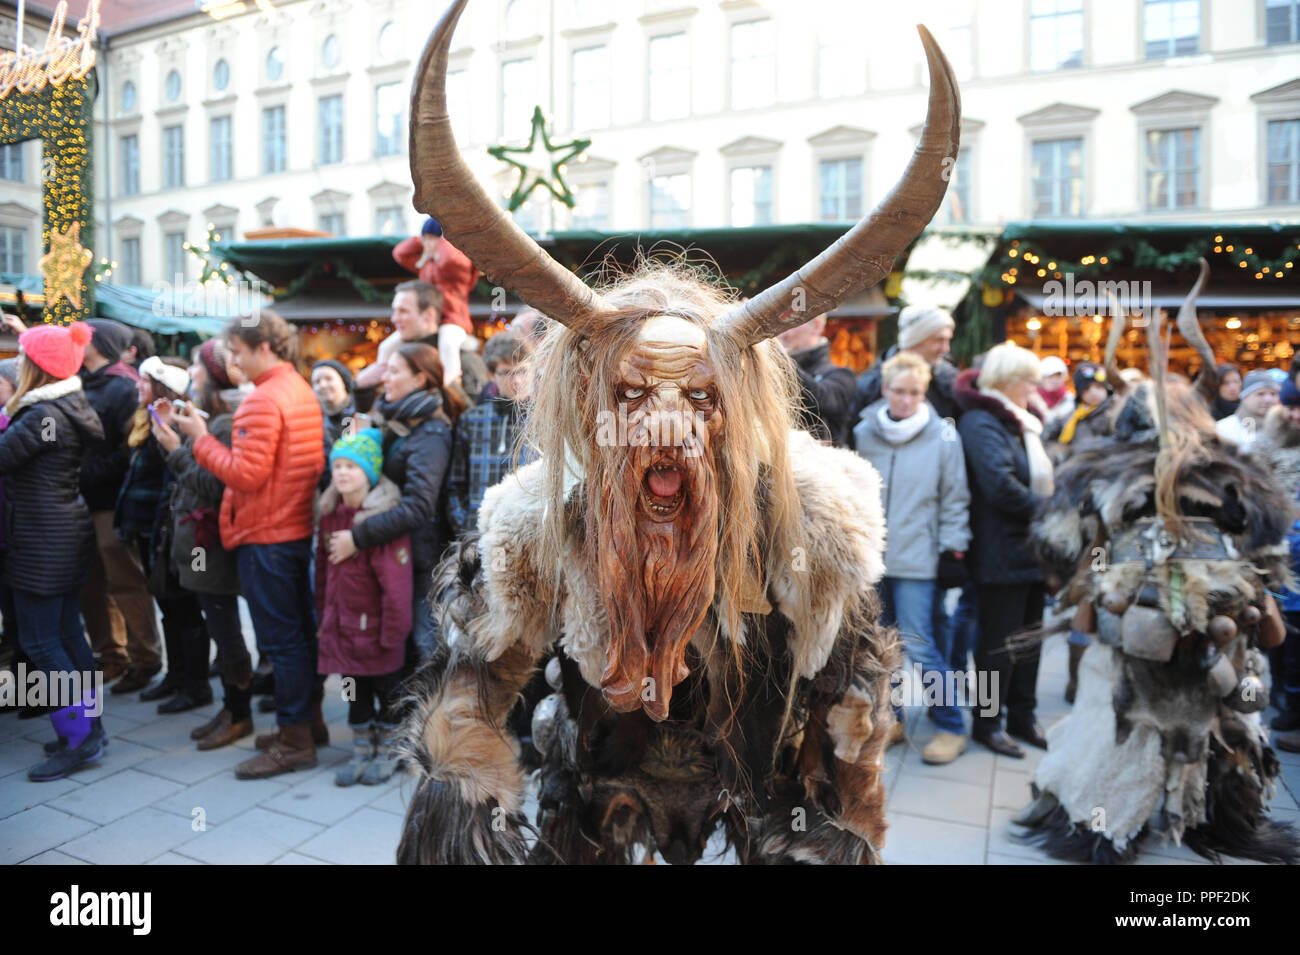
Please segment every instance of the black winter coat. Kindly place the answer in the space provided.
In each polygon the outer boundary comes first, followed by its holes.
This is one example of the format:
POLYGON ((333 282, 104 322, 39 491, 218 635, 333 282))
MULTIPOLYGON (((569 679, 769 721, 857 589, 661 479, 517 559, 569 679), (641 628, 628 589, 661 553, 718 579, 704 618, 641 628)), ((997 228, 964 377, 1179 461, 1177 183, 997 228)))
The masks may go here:
MULTIPOLYGON (((218 518, 225 486, 220 479, 197 463, 193 453, 193 439, 185 439, 184 443, 166 456, 166 466, 175 478, 176 486, 171 499, 171 516, 174 523, 172 561, 181 586, 196 593, 230 595, 241 593, 236 554, 222 546, 219 538, 218 518), (203 547, 203 560, 196 565, 194 549, 199 544, 196 535, 202 535, 207 542, 203 547), (207 526, 206 533, 199 528, 204 522, 207 526)), ((233 414, 222 414, 211 420, 208 431, 228 448, 231 444, 233 414)))
POLYGON ((1043 576, 1030 548, 1029 531, 1036 508, 1044 499, 1031 490, 1028 458, 1019 422, 1000 402, 979 393, 974 383, 979 371, 972 369, 961 372, 954 385, 954 397, 963 410, 957 424, 965 455, 971 493, 970 520, 972 539, 969 560, 973 577, 978 583, 1007 585, 1042 582, 1043 576))
POLYGON ((107 366, 92 373, 82 372, 81 378, 86 400, 100 419, 104 436, 87 444, 81 475, 81 491, 91 512, 114 510, 130 462, 130 452, 127 441, 139 400, 135 382, 128 376, 118 373, 117 366, 107 366))
POLYGON ((5 578, 13 588, 45 596, 77 592, 84 586, 94 546, 94 532, 90 512, 79 491, 82 461, 89 443, 103 441, 101 422, 82 393, 78 378, 49 384, 27 394, 38 399, 19 409, 5 431, 0 434, 0 473, 4 478, 5 578))
POLYGON ((820 440, 828 440, 836 447, 850 447, 850 417, 855 397, 855 381, 852 371, 832 362, 829 357, 829 341, 792 353, 801 388, 803 409, 800 416, 801 425, 820 440))
POLYGON ((385 544, 405 534, 410 534, 417 593, 436 564, 451 536, 441 500, 452 455, 452 426, 441 406, 441 395, 422 390, 400 400, 383 427, 384 474, 401 489, 401 499, 397 506, 354 525, 352 533, 356 546, 363 549, 385 544))
MULTIPOLYGON (((931 367, 931 378, 926 397, 940 418, 950 418, 956 421, 964 411, 954 397, 954 385, 958 372, 955 366, 945 359, 931 367)), ((899 352, 895 345, 889 349, 884 356, 857 378, 857 394, 850 419, 855 425, 864 409, 883 397, 882 380, 882 365, 899 352)))

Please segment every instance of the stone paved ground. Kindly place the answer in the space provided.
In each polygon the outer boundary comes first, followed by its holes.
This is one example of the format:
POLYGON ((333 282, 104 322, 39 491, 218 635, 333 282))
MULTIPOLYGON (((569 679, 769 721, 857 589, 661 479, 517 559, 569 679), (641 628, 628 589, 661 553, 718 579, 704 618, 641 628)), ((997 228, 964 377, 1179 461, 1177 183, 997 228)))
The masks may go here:
MULTIPOLYGON (((188 731, 214 714, 219 704, 186 714, 158 717, 154 705, 110 696, 103 721, 112 739, 101 761, 65 780, 41 784, 28 783, 24 771, 41 758, 40 744, 52 736, 47 720, 19 721, 12 713, 0 717, 0 864, 220 864, 384 864, 392 862, 411 781, 397 778, 382 787, 335 787, 333 769, 347 757, 346 705, 339 699, 337 678, 331 678, 325 711, 334 744, 320 752, 320 765, 311 771, 251 783, 234 780, 232 767, 252 752, 251 737, 226 750, 198 753, 188 731), (202 809, 207 830, 197 830, 197 809, 202 809)), ((1044 864, 1052 860, 1012 839, 1010 817, 1028 802, 1028 782, 1039 751, 1022 760, 1009 760, 975 745, 953 765, 929 768, 920 761, 920 749, 934 731, 930 721, 917 711, 908 713, 909 740, 888 753, 889 829, 885 860, 895 864, 1044 864)), ((1064 715, 1065 645, 1056 637, 1045 648, 1040 676, 1040 719, 1046 727, 1064 715)), ((1273 803, 1275 817, 1300 824, 1300 756, 1280 752, 1286 778, 1273 803)), ((1142 864, 1205 864, 1189 850, 1157 847, 1143 855, 1142 864)), ((260 730, 271 727, 272 715, 256 714, 260 730)), ((727 862, 727 856, 714 852, 705 861, 727 862)))

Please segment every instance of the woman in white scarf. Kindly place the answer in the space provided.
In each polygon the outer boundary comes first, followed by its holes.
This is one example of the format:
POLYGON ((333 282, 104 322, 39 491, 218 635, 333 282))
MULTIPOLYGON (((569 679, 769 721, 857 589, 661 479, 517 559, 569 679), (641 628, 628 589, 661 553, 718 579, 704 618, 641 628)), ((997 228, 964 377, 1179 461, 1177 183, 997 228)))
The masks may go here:
POLYGON ((1006 648, 1009 635, 1041 623, 1044 599, 1043 575, 1029 546, 1029 529, 1038 506, 1053 490, 1052 465, 1042 443, 1043 422, 1028 409, 1038 385, 1039 361, 1033 353, 1009 342, 990 349, 979 371, 962 372, 954 385, 954 397, 964 412, 957 426, 963 443, 971 487, 971 569, 978 588, 979 641, 976 656, 977 671, 997 676, 987 705, 976 711, 971 737, 1004 756, 1023 757, 1023 751, 1009 736, 1045 749, 1047 742, 1035 717, 1038 650, 1010 654, 1006 648), (1002 710, 1006 710, 1006 732, 1002 728, 1002 710))

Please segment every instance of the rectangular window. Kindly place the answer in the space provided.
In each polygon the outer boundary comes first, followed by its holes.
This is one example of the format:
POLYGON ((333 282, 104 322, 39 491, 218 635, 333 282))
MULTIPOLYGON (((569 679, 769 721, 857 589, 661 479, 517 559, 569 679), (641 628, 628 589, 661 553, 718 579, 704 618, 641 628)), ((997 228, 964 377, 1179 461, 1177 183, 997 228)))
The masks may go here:
POLYGON ((212 117, 210 121, 210 177, 213 182, 227 181, 233 178, 232 161, 233 157, 232 146, 232 118, 228 116, 212 117))
POLYGON ((1146 132, 1146 207, 1151 210, 1195 208, 1199 205, 1200 149, 1200 128, 1153 131, 1146 132))
POLYGON ((651 37, 648 48, 648 118, 653 122, 687 117, 690 112, 690 70, 688 38, 686 32, 651 37))
POLYGON ((178 125, 163 128, 163 189, 170 189, 180 188, 184 186, 184 150, 183 127, 178 125))
POLYGON ((1031 0, 1030 41, 1030 69, 1035 72, 1047 72, 1060 69, 1077 68, 1083 65, 1084 32, 1083 17, 1083 0, 1031 0))
POLYGON ((770 166, 734 167, 730 174, 730 225, 737 227, 770 224, 773 220, 772 195, 772 170, 770 166))
POLYGON ((171 282, 178 276, 183 280, 186 273, 186 250, 184 249, 185 237, 183 232, 173 232, 164 234, 164 256, 165 280, 171 282))
POLYGON ((571 63, 571 104, 572 126, 575 130, 587 130, 604 128, 610 124, 610 61, 608 47, 603 45, 573 51, 571 63))
POLYGON ((330 213, 319 216, 318 230, 330 233, 337 237, 342 237, 346 236, 345 214, 341 213, 330 213))
POLYGON ((691 194, 690 175, 684 174, 660 176, 651 179, 649 185, 650 229, 684 228, 688 226, 691 194))
POLYGON ((820 218, 824 221, 840 221, 860 219, 863 213, 863 162, 860 157, 834 160, 824 160, 819 163, 820 218))
POLYGON ((608 183, 591 183, 579 185, 575 188, 575 206, 573 212, 573 229, 584 229, 605 230, 609 228, 610 212, 610 187, 608 183))
POLYGON ((139 143, 137 134, 122 136, 120 140, 121 160, 121 195, 136 195, 140 192, 139 177, 139 143))
POLYGON ((263 173, 275 173, 285 171, 287 163, 286 110, 283 105, 262 109, 262 116, 264 152, 263 173))
POLYGON ((1269 204, 1300 204, 1300 119, 1287 119, 1267 122, 1267 200, 1269 204))
POLYGON ((1032 205, 1034 217, 1079 217, 1083 214, 1084 200, 1083 140, 1079 138, 1039 141, 1032 145, 1032 205))
POLYGON ((376 119, 376 157, 399 155, 405 151, 405 133, 404 112, 405 100, 408 92, 401 83, 390 83, 375 87, 376 119))
POLYGON ((472 109, 471 94, 468 69, 448 71, 446 83, 447 102, 455 138, 462 147, 470 141, 471 129, 470 121, 472 109))
POLYGON ((957 160, 952 169, 944 202, 944 221, 948 224, 967 224, 972 221, 970 159, 970 148, 959 149, 957 160))
POLYGON ((21 182, 25 182, 24 151, 24 143, 13 143, 0 147, 0 179, 21 182))
POLYGON ((121 244, 119 261, 118 284, 133 286, 141 286, 140 238, 136 237, 121 239, 121 244))
POLYGON ((376 209, 376 233, 382 235, 406 235, 406 230, 403 211, 400 206, 385 206, 376 209))
POLYGON ((1267 0, 1265 13, 1266 23, 1266 43, 1270 45, 1300 42, 1300 0, 1267 0))
POLYGON ((26 229, 7 226, 0 226, 0 272, 20 274, 25 274, 27 270, 27 246, 28 234, 26 229))
POLYGON ((775 101, 776 85, 776 67, 775 42, 772 21, 765 19, 733 24, 730 32, 731 54, 731 106, 735 109, 753 108, 770 105, 775 101))
POLYGON ((1193 55, 1199 51, 1200 13, 1200 0, 1146 0, 1144 8, 1144 27, 1145 55, 1147 60, 1193 55))
POLYGON ((535 82, 534 60, 529 58, 503 62, 501 68, 501 112, 500 119, 501 139, 509 141, 526 141, 531 131, 531 119, 538 93, 535 82))
POLYGON ((860 95, 866 92, 866 61, 863 55, 860 37, 841 31, 822 35, 819 39, 818 64, 818 93, 821 98, 829 98, 860 95))
POLYGON ((318 105, 319 135, 319 165, 325 165, 339 163, 343 160, 343 95, 333 95, 320 98, 318 105))

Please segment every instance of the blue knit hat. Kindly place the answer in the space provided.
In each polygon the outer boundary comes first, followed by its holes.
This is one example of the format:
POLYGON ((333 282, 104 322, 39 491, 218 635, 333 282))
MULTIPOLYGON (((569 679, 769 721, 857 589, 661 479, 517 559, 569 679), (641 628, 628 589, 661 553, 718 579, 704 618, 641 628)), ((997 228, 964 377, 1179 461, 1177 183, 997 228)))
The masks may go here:
POLYGON ((344 458, 353 462, 365 472, 372 488, 381 477, 383 464, 382 439, 381 432, 375 428, 366 428, 357 433, 343 436, 334 443, 330 456, 331 467, 335 459, 344 458))
POLYGON ((442 227, 438 221, 432 217, 429 217, 422 226, 421 235, 431 235, 439 237, 443 234, 442 227))
POLYGON ((1300 406, 1300 389, 1297 388, 1292 378, 1289 377, 1283 382, 1280 393, 1280 402, 1283 406, 1290 407, 1295 407, 1300 406))

